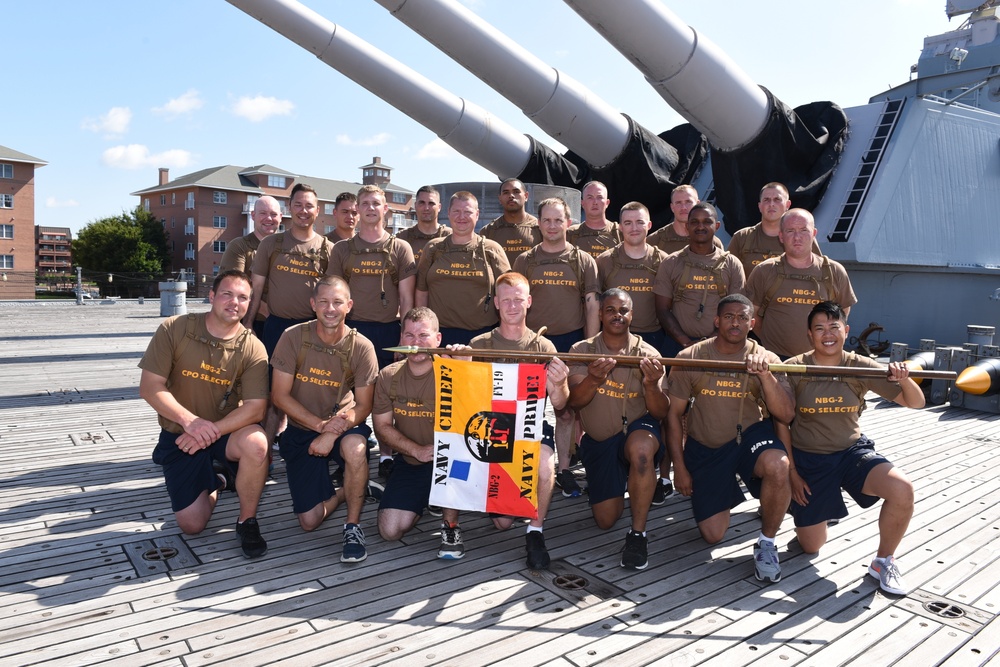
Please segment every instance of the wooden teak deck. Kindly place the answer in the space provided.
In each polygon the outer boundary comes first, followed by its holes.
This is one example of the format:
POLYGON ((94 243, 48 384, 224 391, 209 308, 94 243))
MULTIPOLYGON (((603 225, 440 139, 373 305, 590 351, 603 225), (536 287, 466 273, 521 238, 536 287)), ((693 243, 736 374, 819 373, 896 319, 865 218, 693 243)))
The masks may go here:
POLYGON ((462 515, 467 557, 458 561, 437 560, 438 520, 427 515, 401 545, 384 543, 375 530, 375 504, 363 513, 370 557, 361 564, 340 564, 342 510, 313 534, 301 531, 291 510, 284 469, 279 458, 258 514, 270 551, 259 560, 244 560, 235 537, 236 496, 225 493, 206 532, 184 538, 174 523, 159 469, 149 459, 158 430, 154 414, 137 396, 138 360, 160 319, 156 303, 0 305, 0 632, 0 666, 45 664, 198 665, 542 665, 755 664, 776 665, 1000 665, 1000 479, 995 472, 1000 416, 942 407, 911 411, 873 400, 862 417, 865 431, 912 478, 917 490, 916 513, 898 556, 913 593, 903 599, 884 596, 865 572, 877 544, 878 506, 863 512, 849 502, 852 515, 830 530, 831 540, 819 556, 807 557, 796 544, 789 517, 778 537, 783 574, 780 583, 764 585, 754 579, 751 546, 760 528, 753 501, 738 507, 725 541, 710 548, 699 539, 688 500, 677 495, 650 513, 650 567, 638 573, 618 567, 628 517, 607 533, 594 527, 585 499, 555 497, 544 534, 554 562, 549 572, 525 569, 523 528, 498 533, 484 516, 462 515))

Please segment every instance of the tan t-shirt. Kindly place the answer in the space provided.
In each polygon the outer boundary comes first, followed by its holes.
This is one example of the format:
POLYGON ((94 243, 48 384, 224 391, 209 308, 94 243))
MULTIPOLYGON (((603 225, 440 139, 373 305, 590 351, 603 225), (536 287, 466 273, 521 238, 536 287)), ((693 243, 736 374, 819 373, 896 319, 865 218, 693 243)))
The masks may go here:
POLYGON ((349 284, 354 305, 349 316, 352 320, 383 323, 397 320, 399 315, 399 281, 416 275, 416 266, 411 248, 407 243, 390 236, 377 243, 370 243, 355 235, 352 239, 336 242, 332 251, 327 274, 343 277, 349 284))
MULTIPOLYGON (((647 238, 647 243, 659 249, 669 255, 684 249, 690 244, 690 237, 679 235, 676 230, 676 222, 672 222, 667 225, 649 234, 647 238)), ((713 236, 713 244, 721 250, 724 246, 719 238, 713 236)))
POLYGON ((333 245, 325 236, 317 234, 309 242, 299 242, 289 233, 277 233, 262 240, 254 259, 252 274, 266 277, 265 293, 268 298, 267 304, 270 312, 274 316, 289 319, 309 319, 315 316, 309 301, 315 284, 325 274, 333 245))
POLYGON ((549 253, 536 246, 529 252, 518 256, 514 263, 513 270, 523 275, 529 280, 532 305, 528 312, 526 322, 528 327, 536 330, 547 325, 549 335, 559 335, 582 329, 586 321, 584 298, 587 293, 596 293, 600 291, 596 262, 590 255, 568 244, 560 253, 549 253))
MULTIPOLYGON (((647 413, 642 382, 642 373, 638 366, 619 366, 614 368, 599 388, 593 400, 579 411, 585 432, 594 440, 603 441, 623 432, 624 427, 647 413)), ((579 342, 571 346, 570 353, 609 355, 610 351, 604 343, 602 334, 579 342)), ((630 334, 627 354, 631 356, 650 357, 659 357, 657 350, 635 335, 630 334)), ((586 375, 588 364, 581 362, 571 362, 569 369, 570 376, 586 375)))
POLYGON ((753 270, 748 279, 745 293, 757 308, 755 332, 768 349, 783 357, 804 353, 812 349, 807 333, 808 327, 808 314, 816 303, 827 300, 835 301, 843 308, 853 307, 857 300, 846 271, 838 262, 813 254, 811 268, 797 269, 788 265, 784 255, 764 261, 753 270), (832 293, 823 277, 824 272, 822 267, 824 260, 829 262, 833 288, 832 293), (773 293, 762 314, 759 310, 764 300, 773 289, 773 293), (782 279, 778 278, 782 271, 786 276, 782 279))
MULTIPOLYGON (((510 340, 503 337, 498 328, 473 338, 470 342, 470 348, 479 349, 538 352, 555 354, 557 350, 552 342, 543 336, 539 336, 529 328, 519 340, 510 340)), ((489 359, 497 363, 518 363, 524 360, 514 359, 489 359)))
MULTIPOLYGON (((420 445, 433 445, 433 426, 435 410, 435 384, 433 367, 423 375, 414 377, 405 361, 398 361, 379 371, 376 383, 373 407, 373 414, 379 415, 392 412, 394 427, 406 437, 420 445)), ((420 461, 404 454, 405 460, 414 465, 419 465, 420 461)))
POLYGON ((422 250, 430 240, 444 237, 451 234, 451 228, 443 225, 438 225, 436 231, 430 234, 426 234, 420 231, 421 230, 415 225, 399 232, 396 237, 407 242, 411 247, 416 262, 419 262, 422 250))
MULTIPOLYGON (((206 420, 216 422, 235 410, 242 400, 265 399, 269 396, 267 358, 263 343, 241 326, 240 333, 229 339, 222 340, 211 335, 205 326, 206 313, 194 315, 180 315, 166 319, 156 330, 138 366, 142 369, 167 379, 167 389, 184 408, 206 420), (226 398, 231 383, 234 388, 226 398)), ((183 426, 159 415, 159 424, 164 430, 176 434, 183 433, 183 426)))
POLYGON ((474 235, 469 244, 455 245, 451 236, 431 241, 425 248, 418 266, 416 289, 428 292, 428 306, 438 315, 440 326, 470 330, 480 329, 495 325, 498 321, 497 311, 492 303, 493 285, 497 277, 510 270, 506 255, 496 242, 474 235))
MULTIPOLYGON (((340 410, 350 408, 354 402, 353 387, 367 387, 374 383, 378 370, 377 358, 373 345, 367 338, 353 330, 334 345, 327 345, 321 341, 317 332, 318 323, 314 320, 287 328, 277 343, 271 362, 274 369, 294 376, 291 396, 311 413, 323 419, 328 418, 340 410), (353 380, 344 377, 348 369, 353 380), (301 354, 302 364, 296 364, 301 354), (347 359, 348 368, 343 365, 347 359)), ((309 426, 292 421, 299 429, 310 430, 309 426)))
POLYGON ((253 259, 261 241, 254 232, 250 233, 231 242, 227 246, 219 265, 219 271, 238 270, 249 274, 253 264, 253 259))
MULTIPOLYGON (((859 421, 862 402, 853 384, 863 390, 872 391, 889 400, 895 400, 901 393, 900 385, 890 383, 887 379, 871 378, 851 378, 851 385, 841 376, 802 376, 793 372, 789 377, 795 398, 795 416, 791 429, 793 447, 803 451, 821 454, 840 452, 855 444, 861 436, 859 421)), ((874 360, 844 351, 838 365, 868 368, 886 368, 874 360)), ((788 364, 815 365, 813 351, 790 358, 788 364)))
MULTIPOLYGON (((728 251, 737 257, 743 265, 745 273, 749 276, 751 270, 763 261, 771 258, 778 257, 785 252, 778 236, 769 236, 762 230, 762 223, 757 223, 756 225, 738 230, 731 238, 728 251)), ((817 242, 814 237, 812 244, 812 252, 818 255, 822 254, 817 242)))
MULTIPOLYGON (((687 431, 695 440, 709 448, 719 448, 736 438, 738 421, 744 431, 764 418, 756 397, 764 398, 758 377, 742 372, 711 371, 677 366, 670 369, 666 387, 672 401, 688 402, 693 396, 694 402, 687 414, 687 431), (740 414, 742 402, 742 419, 740 414)), ((748 355, 755 352, 766 354, 768 363, 779 363, 778 357, 752 341, 747 340, 743 351, 735 354, 723 354, 718 351, 713 337, 681 350, 677 355, 677 359, 694 359, 744 362, 748 355)), ((781 385, 788 389, 788 380, 784 373, 775 373, 775 377, 781 385)))
POLYGON ((646 333, 660 330, 660 325, 656 313, 653 289, 654 281, 660 265, 666 256, 662 251, 647 244, 645 256, 640 259, 633 259, 627 255, 623 245, 620 244, 613 249, 603 252, 596 260, 601 289, 620 288, 629 294, 633 302, 633 318, 629 331, 640 333, 646 333))
POLYGON ((695 339, 711 336, 714 332, 714 319, 719 301, 726 295, 743 292, 745 280, 741 264, 735 257, 718 248, 710 255, 698 255, 686 249, 668 256, 662 263, 656 277, 653 290, 655 295, 666 296, 673 298, 672 311, 684 333, 689 337, 695 339))
POLYGON ((582 223, 572 227, 567 231, 567 241, 571 244, 576 246, 596 259, 599 255, 622 242, 621 234, 616 222, 607 221, 605 227, 600 230, 591 229, 582 223))
POLYGON ((479 234, 498 243, 505 251, 509 264, 513 265, 517 256, 542 242, 542 237, 537 218, 527 213, 524 222, 516 224, 506 222, 502 215, 496 218, 480 230, 479 234))

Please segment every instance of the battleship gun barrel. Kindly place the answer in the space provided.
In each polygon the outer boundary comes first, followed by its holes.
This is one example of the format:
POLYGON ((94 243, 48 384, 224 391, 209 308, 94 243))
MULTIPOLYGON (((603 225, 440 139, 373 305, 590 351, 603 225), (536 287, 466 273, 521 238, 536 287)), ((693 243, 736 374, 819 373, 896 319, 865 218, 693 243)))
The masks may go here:
POLYGON ((496 174, 517 174, 525 168, 534 150, 534 144, 530 138, 478 106, 455 95, 346 30, 295 0, 226 0, 231 4, 312 53, 322 61, 381 98, 430 130, 460 153, 496 174))
POLYGON ((745 71, 712 42, 682 21, 661 3, 653 0, 564 0, 567 4, 634 65, 667 103, 707 137, 713 147, 723 150, 735 150, 749 143, 763 130, 769 119, 769 98, 745 71))
POLYGON ((540 128, 565 145, 591 165, 601 167, 611 163, 622 153, 633 132, 627 119, 580 83, 546 64, 494 27, 454 0, 375 0, 394 16, 513 102, 540 128))

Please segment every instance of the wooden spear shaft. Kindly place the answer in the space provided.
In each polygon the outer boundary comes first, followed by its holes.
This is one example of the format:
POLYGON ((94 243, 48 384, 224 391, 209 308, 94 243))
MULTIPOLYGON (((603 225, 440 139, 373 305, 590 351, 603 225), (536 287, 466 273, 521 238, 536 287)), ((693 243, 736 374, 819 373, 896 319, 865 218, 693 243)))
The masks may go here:
MULTIPOLYGON (((565 362, 589 363, 602 358, 615 360, 617 365, 628 366, 638 366, 643 357, 628 355, 606 355, 582 353, 553 353, 482 349, 474 349, 472 353, 452 356, 472 356, 484 359, 515 359, 527 361, 545 362, 554 357, 558 357, 565 362)), ((837 366, 805 365, 777 363, 768 365, 772 372, 794 373, 806 375, 883 378, 887 377, 887 369, 837 366)), ((742 371, 746 369, 745 362, 733 361, 656 357, 664 366, 683 367, 728 371, 742 371)), ((957 378, 957 372, 910 369, 909 376, 915 379, 936 379, 953 380, 957 378)), ((409 346, 383 348, 389 352, 404 354, 450 354, 447 349, 409 346)))

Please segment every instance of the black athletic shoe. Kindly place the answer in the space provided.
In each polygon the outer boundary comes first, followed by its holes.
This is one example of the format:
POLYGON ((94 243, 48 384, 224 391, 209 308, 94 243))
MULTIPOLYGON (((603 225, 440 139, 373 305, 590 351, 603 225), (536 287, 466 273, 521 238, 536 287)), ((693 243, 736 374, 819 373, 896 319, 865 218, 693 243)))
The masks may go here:
POLYGON ((380 461, 378 468, 378 476, 387 481, 393 469, 394 464, 394 460, 391 458, 380 461))
POLYGON ((664 504, 666 499, 672 496, 674 493, 673 485, 669 479, 660 479, 657 483, 651 503, 654 506, 659 506, 664 504))
POLYGON ((262 537, 260 533, 259 525, 256 518, 252 517, 236 525, 236 532, 241 542, 242 549, 245 557, 249 559, 263 556, 267 550, 267 543, 262 537))
POLYGON ((550 557, 546 548, 543 533, 538 531, 531 531, 526 533, 526 552, 527 556, 526 561, 527 567, 533 570, 539 570, 548 569, 550 562, 550 557))
POLYGON ((220 485, 216 491, 224 491, 224 490, 236 492, 235 477, 231 469, 227 465, 220 461, 213 459, 212 462, 213 470, 220 481, 220 485))
POLYGON ((575 477, 570 470, 566 469, 558 472, 555 479, 555 484, 562 489, 562 495, 565 497, 579 497, 581 494, 581 489, 577 482, 575 477))
POLYGON ((343 488, 344 484, 344 471, 343 467, 338 467, 331 475, 331 481, 333 485, 335 493, 337 489, 343 488))
POLYGON ((621 561, 621 567, 629 569, 641 570, 646 568, 648 564, 647 537, 630 529, 626 536, 621 561))

